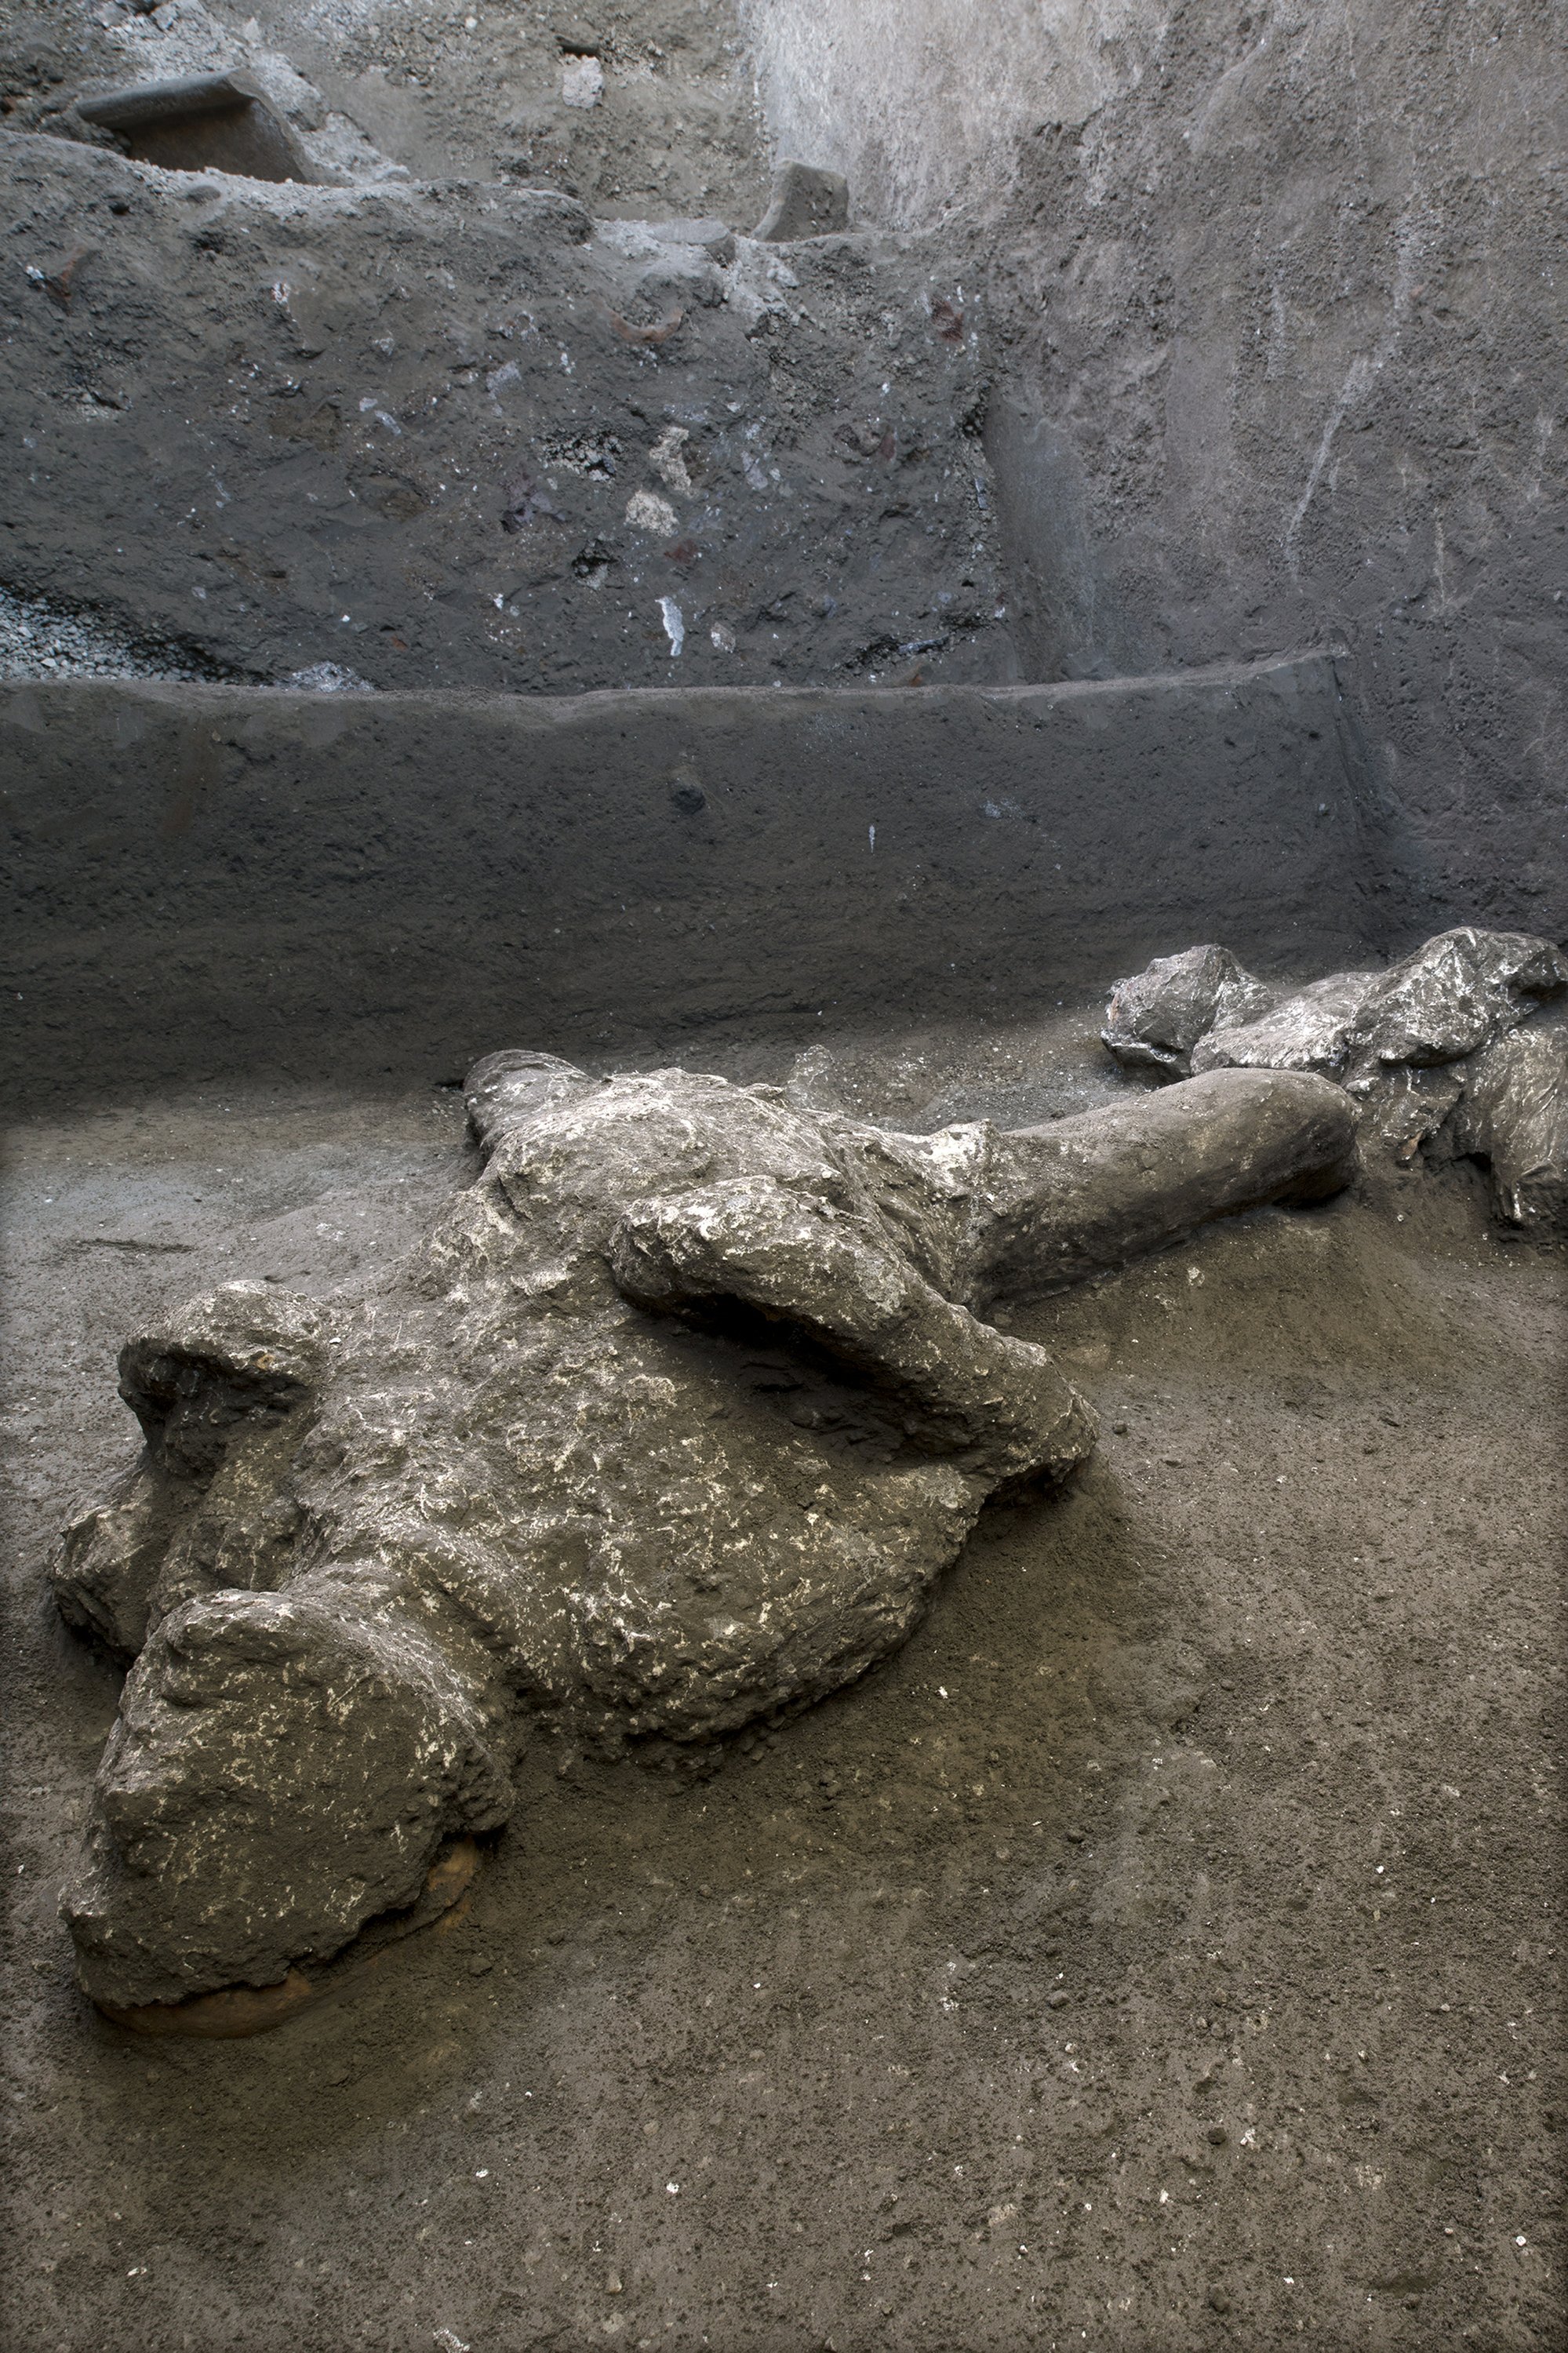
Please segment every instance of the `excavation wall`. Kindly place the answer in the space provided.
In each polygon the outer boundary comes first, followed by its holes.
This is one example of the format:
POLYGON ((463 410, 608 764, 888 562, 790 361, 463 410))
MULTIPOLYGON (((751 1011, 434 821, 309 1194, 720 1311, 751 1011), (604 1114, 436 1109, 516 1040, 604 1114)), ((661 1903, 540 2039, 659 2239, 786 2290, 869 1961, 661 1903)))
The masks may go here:
POLYGON ((507 1043, 602 1053, 736 1019, 796 1026, 992 1008, 1012 1017, 1097 987, 1154 952, 1211 935, 1276 968, 1344 953, 1377 935, 1383 840, 1360 795, 1334 664, 1309 658, 1163 679, 1011 689, 654 691, 557 698, 336 694, 91 681, 15 684, 0 702, 0 752, 16 895, 7 925, 12 1047, 30 1092, 251 1074, 457 1076, 476 1053, 507 1043))
POLYGON ((559 692, 656 684, 1006 680, 1019 674, 996 570, 996 516, 982 446, 985 363, 943 257, 927 240, 832 236, 782 248, 733 237, 721 222, 602 223, 563 193, 498 184, 329 189, 153 169, 79 143, 0 131, 15 269, 0 280, 0 409, 15 421, 16 457, 0 520, 0 584, 104 632, 141 631, 163 666, 197 653, 211 673, 279 683, 328 666, 376 687, 559 692))
POLYGON ((731 0, 596 0, 587 8, 512 0, 501 7, 436 9, 424 0, 167 0, 151 11, 122 0, 11 0, 0 19, 0 111, 16 128, 81 135, 72 102, 80 94, 242 67, 259 79, 324 183, 385 178, 523 182, 556 187, 589 205, 597 217, 718 214, 738 229, 755 226, 766 205, 768 172, 751 69, 731 0))
POLYGON ((1342 640, 1378 774, 1410 828, 1412 925, 1458 913, 1552 932, 1568 925, 1563 716, 1568 650, 1561 280, 1564 67, 1562 12, 1545 0, 1352 0, 1330 9, 1295 0, 1224 9, 1151 0, 1005 0, 961 13, 927 0, 749 0, 769 119, 784 143, 849 174, 865 218, 973 231, 966 289, 983 288, 996 365, 990 440, 1012 551, 1009 598, 1025 677, 1107 675, 1342 640))

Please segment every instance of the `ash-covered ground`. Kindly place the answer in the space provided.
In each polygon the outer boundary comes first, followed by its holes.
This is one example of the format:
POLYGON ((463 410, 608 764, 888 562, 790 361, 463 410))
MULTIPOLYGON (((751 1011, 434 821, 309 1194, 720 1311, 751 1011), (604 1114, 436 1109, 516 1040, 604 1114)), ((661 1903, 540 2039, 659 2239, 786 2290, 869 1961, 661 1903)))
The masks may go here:
MULTIPOLYGON (((5 2324, 10 2342, 68 2353, 569 2353, 602 2345, 672 2353, 1207 2353, 1214 2347, 1538 2353, 1562 2343, 1563 1251, 1502 1237, 1473 1166, 1394 1168, 1311 1211, 1261 1211, 1023 1315, 1101 1413, 1099 1452, 1059 1498, 990 1513, 905 1651, 832 1703, 672 1776, 535 1747, 518 1812, 457 1912, 341 1978, 332 2000, 253 2042, 146 2042, 81 2000, 56 1909, 119 1682, 53 1615, 42 1564, 60 1522, 133 1451, 113 1372, 120 1340, 186 1296, 243 1273, 320 1292, 411 1241, 474 1166, 456 1095, 253 1090, 124 1096, 14 1124, 5 1195, 6 1506, 5 2324)), ((565 693, 641 684, 872 684, 1100 677, 1342 643, 1346 744, 1372 872, 1399 877, 1409 937, 1476 915, 1561 930, 1553 603, 1561 575, 1552 12, 1539 0, 1172 12, 1160 7, 954 10, 771 7, 719 1, 34 0, 0 25, 0 154, 10 185, 0 307, 13 482, 0 576, 0 673, 565 693), (94 90, 237 67, 256 74, 319 176, 288 188, 135 162, 73 111, 94 90), (849 233, 779 248, 756 241, 780 121, 852 178, 849 233)), ((727 1043, 666 1053, 908 1127, 1084 1109, 1121 1086, 1084 1011, 1059 1024, 727 1043)))
MULTIPOLYGON (((54 1620, 40 1573, 54 1528, 133 1448, 112 1365, 123 1335, 199 1288, 249 1272, 317 1293, 411 1240, 475 1164, 450 1090, 385 1100, 282 1092, 174 1097, 15 1129, 6 1190, 12 1915, 8 1951, 9 2325, 16 2341, 86 2353, 185 2348, 779 2348, 1266 2346, 1543 2348, 1561 2330, 1561 1968, 1552 1915, 1561 1816, 1563 1255, 1501 1238, 1470 1167, 1390 1169, 1320 1208, 1256 1213, 1021 1316, 1099 1409, 1105 1435, 1086 1474, 1056 1499, 990 1513, 906 1651, 860 1686, 689 1776, 598 1765, 541 1744, 524 1770, 525 1798, 458 1914, 394 1948, 278 2033, 239 2043, 148 2043, 109 2027, 76 1994, 56 1905, 118 1680, 54 1620)), ((1102 1057, 1088 1011, 1053 1025, 726 1045, 708 1063, 912 1127, 988 1112, 1006 1124, 1083 1108, 1127 1084, 1102 1057)))

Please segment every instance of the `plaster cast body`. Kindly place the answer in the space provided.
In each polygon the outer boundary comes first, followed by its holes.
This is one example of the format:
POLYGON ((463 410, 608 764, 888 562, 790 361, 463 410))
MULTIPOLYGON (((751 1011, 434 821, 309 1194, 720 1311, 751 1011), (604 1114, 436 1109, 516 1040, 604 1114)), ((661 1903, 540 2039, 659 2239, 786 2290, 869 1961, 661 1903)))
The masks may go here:
POLYGON ((903 1642, 992 1492, 1066 1474, 1093 1447, 1095 1419, 1042 1351, 982 1320, 993 1296, 1057 1287, 1255 1201, 1331 1192, 1347 1176, 1352 1122, 1344 1096, 1315 1076, 1235 1071, 1037 1129, 1001 1134, 985 1122, 913 1137, 800 1112, 777 1092, 669 1070, 597 1082, 546 1056, 492 1056, 470 1078, 470 1116, 488 1159, 418 1252, 363 1295, 314 1303, 245 1282, 208 1294, 122 1353, 122 1389, 145 1430, 147 1451, 115 1494, 67 1531, 54 1566, 64 1613, 135 1661, 101 1770, 84 1861, 65 1898, 88 1991, 122 2008, 280 1979, 292 1964, 329 1957, 375 1915, 412 1903, 443 1840, 498 1827, 514 1806, 510 1770, 527 1724, 546 1719, 592 1743, 698 1742, 809 1702, 854 1679, 903 1642))

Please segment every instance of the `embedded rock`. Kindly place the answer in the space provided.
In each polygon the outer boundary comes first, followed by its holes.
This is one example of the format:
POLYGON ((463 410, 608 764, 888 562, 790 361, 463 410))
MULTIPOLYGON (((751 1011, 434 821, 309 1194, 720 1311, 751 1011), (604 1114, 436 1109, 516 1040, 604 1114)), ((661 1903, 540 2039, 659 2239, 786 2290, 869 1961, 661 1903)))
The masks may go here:
POLYGON ((1393 1065, 1422 1067, 1455 1062, 1502 1036, 1531 1016, 1537 1001, 1568 989, 1568 959, 1550 942, 1526 934, 1488 933, 1467 925, 1438 934, 1379 977, 1363 997, 1349 1034, 1352 1081, 1393 1065))
POLYGON ((1549 1007, 1568 989, 1568 957, 1545 938, 1460 926, 1437 935, 1381 974, 1331 974, 1248 1020, 1225 1019, 1216 978, 1226 952, 1204 946, 1154 963, 1134 980, 1118 983, 1110 1000, 1105 1042, 1122 1061, 1175 1069, 1184 1050, 1195 1075, 1230 1070, 1316 1071, 1340 1082, 1361 1105, 1361 1132, 1406 1163, 1445 1127, 1453 1147, 1489 1163, 1499 1213, 1514 1224, 1554 1223, 1563 1215, 1565 1096, 1563 1022, 1549 1007), (1213 1022, 1186 1049, 1186 1029, 1203 1011, 1213 984, 1213 1022))
POLYGON ((273 183, 311 183, 319 177, 302 146, 270 101, 263 85, 240 69, 102 91, 78 100, 77 111, 84 121, 117 134, 131 156, 171 169, 199 171, 207 168, 273 183))
POLYGON ((1377 1082, 1357 1092, 1360 1097, 1358 1133, 1363 1153, 1391 1155, 1400 1166, 1409 1166, 1425 1145, 1433 1145, 1442 1133, 1451 1134, 1446 1124, 1465 1093, 1465 1065, 1420 1067, 1401 1065, 1383 1074, 1377 1082))
POLYGON ((1224 1068, 1312 1071, 1331 1078, 1342 1077, 1350 1054, 1352 1029, 1375 975, 1352 972, 1330 976, 1290 997, 1257 1019, 1214 1028, 1200 1039, 1192 1052, 1192 1068, 1195 1074, 1224 1068))
POLYGON ((768 208, 753 234, 758 242, 792 241, 847 229, 850 199, 847 181, 840 174, 793 161, 779 164, 773 180, 768 208))
POLYGON ((1235 1071, 1032 1131, 974 1124, 913 1137, 799 1111, 778 1092, 670 1070, 598 1082, 549 1056, 512 1052, 478 1064, 467 1092, 486 1165, 410 1261, 322 1305, 242 1282, 205 1296, 122 1352, 121 1386, 148 1440, 136 1470, 64 1535, 53 1568, 62 1610, 135 1660, 101 1770, 84 1858, 65 1896, 87 1991, 116 2010, 174 2001, 238 1983, 265 1986, 337 1951, 375 1915, 415 1902, 440 1842, 502 1824, 514 1803, 510 1772, 528 1724, 545 1719, 609 1750, 638 1740, 694 1743, 805 1704, 852 1681, 903 1642, 993 1491, 1064 1477, 1092 1448, 1095 1419, 1043 1351, 983 1320, 991 1297, 1071 1282, 1253 1201, 1314 1198, 1345 1180, 1354 1121, 1345 1095, 1310 1075, 1235 1071))
POLYGON ((1193 1071, 1222 1067, 1314 1068, 1357 1087, 1400 1065, 1419 1068, 1457 1061, 1529 1017, 1536 1000, 1568 987, 1568 960, 1548 941, 1520 934, 1488 933, 1466 925, 1437 935, 1380 975, 1353 972, 1330 976, 1277 1005, 1257 1020, 1218 1019, 1192 1050, 1193 1071))

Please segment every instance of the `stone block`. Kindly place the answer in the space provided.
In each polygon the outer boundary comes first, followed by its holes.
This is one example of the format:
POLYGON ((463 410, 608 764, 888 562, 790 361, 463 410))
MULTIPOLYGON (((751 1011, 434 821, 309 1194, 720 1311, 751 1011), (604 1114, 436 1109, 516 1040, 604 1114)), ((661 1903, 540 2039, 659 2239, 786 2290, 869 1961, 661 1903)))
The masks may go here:
POLYGON ((779 166, 774 177, 769 207, 753 235, 762 242, 787 242, 845 230, 849 222, 849 183, 840 174, 795 162, 787 162, 779 166))

